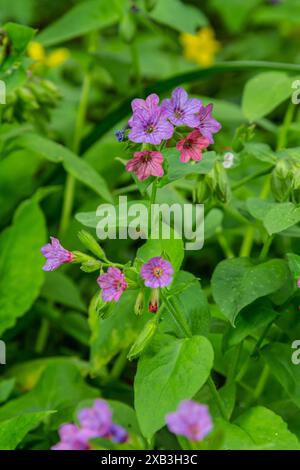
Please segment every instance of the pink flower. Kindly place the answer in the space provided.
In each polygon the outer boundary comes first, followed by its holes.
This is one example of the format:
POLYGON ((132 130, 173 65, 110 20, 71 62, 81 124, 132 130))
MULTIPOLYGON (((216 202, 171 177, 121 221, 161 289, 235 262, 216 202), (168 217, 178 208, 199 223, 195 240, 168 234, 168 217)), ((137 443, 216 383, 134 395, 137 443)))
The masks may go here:
POLYGON ((300 288, 300 278, 298 278, 297 283, 298 288, 300 288))
POLYGON ((117 268, 113 267, 109 267, 107 273, 103 274, 98 277, 97 281, 99 285, 102 290, 101 294, 103 300, 108 302, 113 300, 118 301, 120 298, 123 292, 128 286, 126 282, 124 274, 117 268))
POLYGON ((166 417, 167 426, 170 431, 177 435, 181 435, 193 441, 201 441, 206 435, 210 433, 213 427, 208 408, 206 405, 202 405, 192 400, 186 400, 181 402, 177 410, 173 413, 168 414, 166 417))
POLYGON ((134 157, 127 163, 126 167, 126 171, 135 173, 138 179, 142 181, 146 179, 151 176, 155 176, 159 177, 163 176, 164 172, 162 166, 163 160, 163 156, 160 152, 152 151, 141 151, 134 153, 134 157))
POLYGON ((200 161, 202 158, 202 150, 208 147, 209 143, 209 139, 202 136, 199 130, 194 130, 185 138, 181 140, 177 143, 176 147, 180 152, 180 160, 184 163, 188 162, 191 158, 196 161, 200 161))
POLYGON ((58 239, 50 236, 51 242, 47 244, 41 248, 41 252, 47 260, 43 268, 44 271, 51 271, 57 269, 61 265, 65 263, 69 263, 73 261, 74 257, 73 253, 63 248, 58 239))
POLYGON ((141 275, 145 282, 145 286, 153 288, 164 287, 168 286, 172 281, 172 276, 174 271, 172 266, 170 262, 160 257, 154 257, 142 266, 140 271, 141 275))

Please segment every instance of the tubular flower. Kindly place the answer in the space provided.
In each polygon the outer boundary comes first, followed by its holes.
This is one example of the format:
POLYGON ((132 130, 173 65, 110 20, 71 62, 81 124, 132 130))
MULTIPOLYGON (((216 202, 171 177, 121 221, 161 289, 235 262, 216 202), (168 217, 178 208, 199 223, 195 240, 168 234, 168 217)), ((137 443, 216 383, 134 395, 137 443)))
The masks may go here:
POLYGON ((41 252, 47 260, 43 268, 44 271, 51 271, 56 269, 63 264, 72 262, 74 258, 73 253, 63 248, 58 239, 54 237, 50 237, 51 243, 47 244, 41 248, 41 252))

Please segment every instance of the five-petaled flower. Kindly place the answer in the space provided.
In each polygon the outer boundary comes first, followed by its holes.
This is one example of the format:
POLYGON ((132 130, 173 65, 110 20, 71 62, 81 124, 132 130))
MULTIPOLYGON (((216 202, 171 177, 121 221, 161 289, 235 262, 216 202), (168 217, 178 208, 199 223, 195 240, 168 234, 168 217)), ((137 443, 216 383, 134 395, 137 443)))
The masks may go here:
POLYGON ((197 129, 190 133, 187 137, 181 140, 176 144, 176 148, 180 151, 180 158, 181 162, 186 163, 191 159, 195 161, 198 161, 202 159, 202 150, 208 147, 209 143, 208 138, 202 136, 199 130, 197 129))
POLYGON ((107 273, 102 274, 98 277, 97 281, 101 289, 102 289, 101 294, 103 300, 109 302, 113 300, 117 302, 120 298, 123 292, 128 286, 126 282, 124 274, 117 268, 112 266, 108 268, 107 273))
POLYGON ((210 433, 213 427, 212 421, 209 412, 208 407, 191 400, 186 400, 181 402, 176 412, 171 413, 166 416, 166 421, 168 429, 174 434, 184 436, 192 441, 201 441, 206 435, 210 433))
POLYGON ((175 126, 179 126, 184 125, 194 128, 199 124, 199 119, 197 115, 200 111, 202 104, 200 100, 196 98, 189 98, 188 94, 183 88, 179 87, 174 90, 172 94, 171 99, 165 99, 162 103, 162 108, 166 111, 166 115, 169 119, 175 126))
POLYGON ((166 113, 163 107, 158 105, 159 99, 157 95, 153 94, 148 96, 146 100, 136 99, 132 101, 132 108, 133 114, 128 123, 131 128, 128 136, 129 140, 138 143, 147 143, 155 145, 159 145, 164 140, 168 140, 173 136, 174 128, 167 118, 166 113))
POLYGON ((41 252, 47 260, 44 266, 43 265, 43 270, 47 271, 51 271, 56 269, 63 264, 72 262, 74 259, 73 253, 63 248, 58 239, 54 237, 50 237, 51 243, 47 244, 41 248, 41 252))
POLYGON ((209 139, 209 143, 212 144, 214 143, 213 134, 218 132, 221 128, 222 127, 220 123, 215 119, 211 116, 211 115, 213 108, 213 104, 209 104, 206 106, 202 106, 198 114, 199 121, 198 128, 203 137, 205 137, 209 139))
POLYGON ((140 273, 142 278, 144 279, 145 286, 153 288, 162 288, 168 286, 172 281, 172 276, 174 272, 173 268, 170 262, 166 260, 161 257, 153 257, 141 267, 140 273))
POLYGON ((126 169, 128 172, 132 172, 136 174, 137 177, 141 182, 151 176, 159 177, 163 176, 164 172, 162 165, 164 160, 163 156, 160 152, 152 151, 143 151, 139 152, 135 152, 133 157, 126 165, 126 169))

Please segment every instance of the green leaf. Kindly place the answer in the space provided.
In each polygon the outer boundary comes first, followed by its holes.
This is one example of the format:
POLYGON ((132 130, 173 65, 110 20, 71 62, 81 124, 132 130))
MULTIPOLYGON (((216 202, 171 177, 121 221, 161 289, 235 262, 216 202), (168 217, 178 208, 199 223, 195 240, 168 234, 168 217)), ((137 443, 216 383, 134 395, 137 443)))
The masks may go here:
POLYGON ((29 42, 31 41, 35 34, 35 30, 27 26, 9 22, 4 25, 3 28, 6 32, 10 40, 11 41, 16 52, 20 53, 24 52, 29 42))
POLYGON ((259 74, 249 80, 246 85, 244 91, 242 105, 242 109, 245 116, 249 121, 255 121, 267 115, 292 94, 292 88, 291 86, 294 79, 290 77, 285 73, 281 72, 266 72, 259 74))
POLYGON ((195 336, 191 338, 179 339, 172 337, 156 335, 150 346, 140 359, 138 365, 134 388, 135 392, 135 407, 142 432, 145 437, 149 438, 165 424, 165 418, 166 414, 176 409, 181 400, 192 398, 205 383, 210 373, 213 363, 213 350, 211 344, 205 337, 195 336))
POLYGON ((158 0, 154 8, 150 13, 150 17, 158 22, 171 27, 181 32, 195 33, 199 27, 208 25, 208 21, 200 9, 190 5, 184 4, 178 0, 167 1, 165 0, 158 0))
MULTIPOLYGON (((175 276, 172 286, 172 293, 174 290, 174 296, 178 305, 188 324, 193 334, 207 336, 209 332, 210 324, 210 312, 208 302, 199 282, 191 273, 180 271, 175 276), (181 288, 183 289, 182 292, 175 294, 176 290, 181 288)), ((168 333, 175 332, 178 337, 182 336, 182 332, 168 312, 164 316, 160 326, 160 331, 164 331, 168 333)))
POLYGON ((17 416, 13 418, 7 420, 1 421, 0 428, 0 446, 1 450, 14 450, 21 443, 24 438, 28 433, 39 425, 43 420, 49 416, 53 412, 45 411, 47 412, 26 413, 21 416, 17 416))
POLYGON ((74 409, 79 401, 88 398, 96 398, 99 394, 98 390, 91 387, 84 382, 77 368, 71 364, 67 362, 49 366, 43 373, 38 383, 34 389, 18 398, 10 401, 0 408, 0 420, 6 420, 26 413, 52 411, 57 411, 51 418, 51 427, 56 430, 60 423, 71 421, 74 409))
POLYGON ((15 378, 11 378, 11 379, 2 380, 0 383, 0 403, 2 403, 6 401, 9 397, 13 390, 16 382, 15 378))
POLYGON ((45 274, 45 281, 41 291, 41 296, 48 300, 85 312, 87 309, 83 301, 77 286, 75 284, 69 277, 61 272, 50 272, 45 274))
POLYGON ((262 449, 271 450, 300 450, 299 442, 296 436, 288 430, 287 425, 282 419, 282 418, 267 408, 261 406, 257 406, 248 410, 236 420, 235 424, 237 424, 249 435, 256 445, 262 449))
POLYGON ((241 2, 240 0, 226 0, 226 3, 222 0, 213 0, 212 3, 213 7, 218 11, 219 15, 221 15, 224 22, 229 31, 233 33, 237 33, 241 32, 248 19, 251 12, 260 2, 260 0, 249 0, 245 2, 241 2))
POLYGON ((286 203, 274 203, 269 209, 263 218, 263 222, 266 229, 270 235, 281 232, 286 229, 293 226, 299 222, 300 222, 300 208, 292 203, 288 202, 286 203))
POLYGON ((249 159, 250 158, 254 158, 261 161, 275 165, 278 160, 278 159, 275 154, 272 150, 269 145, 263 143, 245 142, 244 147, 242 152, 242 156, 249 159))
POLYGON ((233 325, 238 314, 242 309, 259 298, 270 294, 277 291, 282 287, 289 277, 289 270, 285 261, 276 259, 260 264, 255 264, 252 260, 244 258, 237 258, 223 261, 219 263, 213 274, 212 281, 212 288, 214 299, 223 313, 233 325))
POLYGON ((205 237, 204 235, 205 240, 207 240, 215 235, 217 229, 221 227, 224 216, 223 212, 219 209, 218 208, 214 208, 206 215, 204 223, 205 237))
POLYGON ((40 33, 37 39, 45 46, 52 46, 57 44, 86 34, 92 31, 100 30, 110 26, 117 22, 125 4, 125 0, 112 0, 108 3, 107 0, 90 0, 77 4, 64 15, 40 33))
POLYGON ((286 255, 288 262, 289 267, 292 273, 296 276, 300 276, 300 256, 293 253, 287 253, 286 255))
POLYGON ((65 147, 57 143, 35 134, 26 133, 27 134, 19 138, 15 143, 23 148, 33 151, 38 155, 54 163, 62 163, 66 171, 76 178, 76 179, 92 189, 107 202, 112 202, 112 197, 105 180, 83 159, 79 157, 65 147))
POLYGON ((1 234, 0 239, 0 334, 15 324, 17 319, 28 311, 31 306, 38 295, 44 279, 44 274, 42 270, 43 260, 40 250, 45 241, 45 224, 43 215, 38 205, 32 201, 27 201, 21 205, 16 214, 12 225, 1 234))
POLYGON ((295 351, 289 345, 278 343, 273 343, 262 349, 261 354, 269 366, 271 372, 281 385, 292 401, 300 408, 300 366, 292 363, 292 355, 295 351))

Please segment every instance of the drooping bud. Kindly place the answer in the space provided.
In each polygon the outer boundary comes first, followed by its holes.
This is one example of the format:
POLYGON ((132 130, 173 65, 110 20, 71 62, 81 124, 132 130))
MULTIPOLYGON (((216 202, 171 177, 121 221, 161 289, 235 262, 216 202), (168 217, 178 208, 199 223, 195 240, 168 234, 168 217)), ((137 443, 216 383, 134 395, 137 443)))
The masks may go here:
POLYGON ((140 356, 141 354, 151 341, 157 329, 158 322, 157 322, 156 318, 152 318, 154 319, 149 320, 146 324, 133 345, 130 350, 127 357, 130 361, 140 356))
POLYGON ((271 180, 271 188, 274 198, 279 202, 284 202, 288 200, 291 189, 291 185, 293 177, 289 163, 285 160, 279 160, 276 165, 272 173, 271 180))
POLYGON ((206 175, 205 180, 211 190, 213 194, 217 199, 223 203, 227 203, 230 199, 231 195, 230 187, 227 175, 225 170, 221 162, 216 161, 211 171, 206 175))
POLYGON ((143 288, 139 293, 136 299, 134 310, 134 313, 138 316, 142 315, 143 310, 144 306, 145 295, 144 290, 143 288))
POLYGON ((158 309, 159 305, 159 290, 160 289, 156 288, 152 290, 149 305, 149 312, 152 313, 156 313, 158 309))
POLYGON ((106 258, 105 254, 103 250, 92 235, 87 231, 86 230, 82 230, 78 232, 78 237, 84 246, 96 256, 100 259, 105 260, 106 258))

